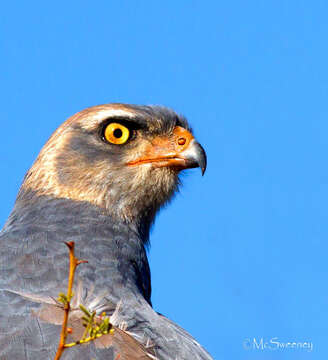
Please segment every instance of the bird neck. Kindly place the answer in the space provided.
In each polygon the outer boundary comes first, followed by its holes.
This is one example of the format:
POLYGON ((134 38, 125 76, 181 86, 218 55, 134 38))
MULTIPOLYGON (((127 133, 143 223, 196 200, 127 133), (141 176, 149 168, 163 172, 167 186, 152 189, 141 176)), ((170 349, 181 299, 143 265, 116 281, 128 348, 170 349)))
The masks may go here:
POLYGON ((149 233, 154 217, 146 213, 147 217, 135 217, 128 221, 124 218, 120 218, 115 214, 111 214, 108 210, 87 201, 79 201, 68 198, 60 198, 44 195, 39 195, 33 191, 29 190, 21 192, 16 200, 14 208, 4 227, 38 224, 53 228, 53 226, 65 229, 68 227, 71 229, 76 225, 76 230, 80 229, 82 225, 87 226, 102 226, 108 229, 127 228, 138 237, 142 244, 147 245, 149 238, 149 233))
MULTIPOLYGON (((141 225, 137 222, 127 222, 115 220, 102 209, 87 202, 81 202, 44 196, 37 196, 27 193, 18 200, 3 229, 2 234, 8 233, 13 234, 23 242, 33 242, 37 249, 52 252, 49 256, 67 258, 67 249, 60 245, 68 241, 74 241, 76 250, 80 259, 88 260, 88 264, 84 264, 79 271, 79 276, 87 278, 87 282, 94 278, 93 283, 97 278, 97 272, 105 272, 109 275, 106 279, 109 290, 117 299, 121 297, 120 289, 128 288, 134 292, 139 292, 150 303, 151 288, 150 283, 150 272, 145 248, 149 235, 149 225, 141 225), (35 241, 41 245, 36 246, 35 241)), ((62 271, 66 277, 66 271, 62 271)))

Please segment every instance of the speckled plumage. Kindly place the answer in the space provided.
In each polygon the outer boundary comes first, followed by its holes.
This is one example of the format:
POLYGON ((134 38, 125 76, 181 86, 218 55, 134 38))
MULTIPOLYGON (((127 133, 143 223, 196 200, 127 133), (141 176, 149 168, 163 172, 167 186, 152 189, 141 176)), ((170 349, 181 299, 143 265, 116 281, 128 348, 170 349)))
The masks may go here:
POLYGON ((158 209, 170 199, 177 187, 179 169, 165 166, 156 167, 151 164, 127 166, 128 162, 145 153, 147 146, 157 146, 153 139, 171 139, 174 128, 178 126, 188 129, 187 121, 166 108, 112 104, 87 109, 75 115, 61 126, 50 139, 26 176, 13 210, 0 235, 0 359, 53 359, 58 345, 60 329, 60 320, 54 300, 60 292, 66 292, 68 257, 64 241, 74 241, 78 258, 88 260, 88 264, 80 265, 77 274, 75 302, 82 303, 98 313, 105 311, 112 314, 117 326, 123 328, 132 336, 132 352, 127 348, 128 338, 119 339, 119 331, 110 347, 104 348, 97 343, 75 347, 64 351, 63 359, 104 359, 113 360, 119 352, 122 359, 150 359, 152 355, 158 359, 211 359, 210 355, 185 331, 153 310, 151 306, 151 293, 150 272, 145 247, 149 237, 149 230, 158 209), (132 121, 136 126, 136 137, 124 146, 108 145, 100 139, 99 130, 104 123, 113 120, 132 121), (142 345, 138 351, 133 338, 142 345))

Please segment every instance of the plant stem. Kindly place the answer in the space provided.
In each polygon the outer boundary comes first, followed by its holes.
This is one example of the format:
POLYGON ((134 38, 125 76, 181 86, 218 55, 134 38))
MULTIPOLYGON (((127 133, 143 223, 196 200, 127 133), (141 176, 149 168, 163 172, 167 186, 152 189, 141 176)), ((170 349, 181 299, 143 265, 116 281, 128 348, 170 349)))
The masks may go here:
POLYGON ((73 295, 72 290, 76 268, 79 264, 87 262, 83 260, 79 260, 75 257, 74 250, 74 242, 65 242, 65 243, 69 249, 69 277, 68 281, 67 296, 66 294, 67 300, 64 304, 64 318, 62 326, 58 348, 54 360, 59 360, 65 348, 66 341, 67 337, 67 330, 68 320, 70 308, 70 302, 73 295))

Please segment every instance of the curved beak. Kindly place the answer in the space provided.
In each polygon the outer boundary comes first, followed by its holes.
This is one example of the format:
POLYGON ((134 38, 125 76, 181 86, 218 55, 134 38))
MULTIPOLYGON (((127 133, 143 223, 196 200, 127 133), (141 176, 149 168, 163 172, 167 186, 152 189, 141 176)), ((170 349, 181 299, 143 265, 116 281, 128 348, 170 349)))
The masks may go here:
POLYGON ((176 126, 171 136, 167 137, 159 136, 153 139, 147 147, 143 156, 127 163, 127 165, 131 166, 151 163, 155 167, 171 167, 180 171, 184 169, 200 167, 203 176, 205 172, 207 164, 207 159, 205 151, 201 145, 197 142, 189 131, 179 126, 176 126))
POLYGON ((180 154, 185 160, 187 167, 190 168, 200 167, 203 176, 205 172, 207 165, 207 158, 206 153, 203 147, 194 139, 193 139, 187 149, 180 154))

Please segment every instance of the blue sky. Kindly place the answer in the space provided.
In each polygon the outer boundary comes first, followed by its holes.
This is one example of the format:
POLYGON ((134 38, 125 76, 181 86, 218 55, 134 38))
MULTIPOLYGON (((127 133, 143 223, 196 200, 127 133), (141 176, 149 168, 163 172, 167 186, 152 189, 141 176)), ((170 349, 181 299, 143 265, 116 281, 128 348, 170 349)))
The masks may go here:
POLYGON ((1 191, 0 222, 4 222, 12 207, 23 176, 52 132, 66 118, 87 106, 111 102, 167 105, 187 116, 208 155, 208 170, 203 179, 196 169, 184 174, 184 187, 171 205, 161 212, 154 227, 150 255, 152 274, 154 307, 184 327, 218 359, 252 360, 287 359, 323 359, 328 357, 327 207, 328 189, 327 150, 328 118, 328 24, 327 19, 328 3, 324 1, 165 1, 112 1, 15 2, 2 4, 0 19, 0 89, 2 138, 0 143, 1 169, 0 185, 1 191), (257 341, 312 342, 314 349, 254 349, 254 337, 257 341))

